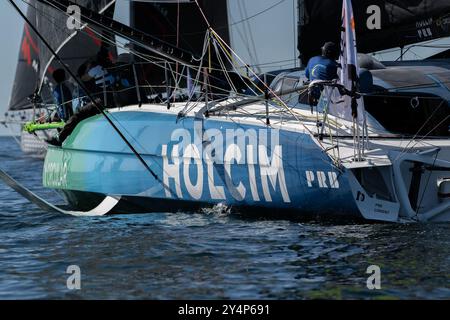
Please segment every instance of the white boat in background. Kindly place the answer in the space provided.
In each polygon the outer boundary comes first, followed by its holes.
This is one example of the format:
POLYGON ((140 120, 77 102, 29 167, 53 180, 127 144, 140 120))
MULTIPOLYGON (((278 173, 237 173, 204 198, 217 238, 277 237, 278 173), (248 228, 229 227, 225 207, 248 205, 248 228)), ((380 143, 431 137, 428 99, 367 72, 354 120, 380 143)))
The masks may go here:
POLYGON ((44 159, 48 148, 47 139, 51 138, 51 135, 55 133, 51 131, 39 131, 34 135, 22 130, 20 138, 22 152, 23 152, 31 157, 40 159, 44 159))

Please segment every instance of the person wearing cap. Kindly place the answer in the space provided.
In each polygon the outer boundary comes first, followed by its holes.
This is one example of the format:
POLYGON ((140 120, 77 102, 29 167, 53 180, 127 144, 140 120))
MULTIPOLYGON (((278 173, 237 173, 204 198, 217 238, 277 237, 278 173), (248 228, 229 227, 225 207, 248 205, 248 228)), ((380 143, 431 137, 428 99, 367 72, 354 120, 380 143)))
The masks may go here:
POLYGON ((336 44, 332 42, 326 42, 322 48, 322 55, 313 57, 310 59, 305 70, 305 75, 310 81, 319 80, 332 80, 338 78, 337 71, 338 67, 338 63, 335 61, 338 57, 338 49, 336 44))
MULTIPOLYGON (((339 65, 336 61, 338 54, 338 49, 335 43, 331 42, 328 42, 323 45, 322 50, 322 55, 313 57, 310 59, 305 70, 305 74, 306 78, 310 81, 321 80, 326 81, 330 81, 338 78, 337 70, 339 65)), ((309 103, 311 107, 311 111, 313 110, 313 106, 315 106, 318 104, 323 88, 321 85, 309 87, 308 96, 309 103)))

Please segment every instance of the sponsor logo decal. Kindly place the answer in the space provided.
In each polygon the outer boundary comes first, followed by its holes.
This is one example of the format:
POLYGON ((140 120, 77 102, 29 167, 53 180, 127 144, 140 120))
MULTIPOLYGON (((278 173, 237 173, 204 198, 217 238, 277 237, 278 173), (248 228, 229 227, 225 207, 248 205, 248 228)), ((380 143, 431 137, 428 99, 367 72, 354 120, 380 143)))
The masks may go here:
MULTIPOLYGON (((164 184, 174 186, 178 197, 183 199, 186 195, 182 193, 183 186, 191 198, 199 200, 203 197, 210 197, 215 200, 226 200, 225 189, 237 201, 242 201, 249 197, 254 201, 261 201, 272 202, 275 195, 281 196, 283 202, 290 204, 291 200, 287 188, 283 163, 283 149, 279 142, 279 131, 263 129, 227 129, 223 131, 216 129, 203 130, 202 121, 195 121, 193 136, 188 129, 176 129, 171 136, 171 144, 162 146, 162 152, 164 176, 164 184), (219 181, 217 172, 221 172, 222 181, 219 181)), ((170 192, 166 190, 166 196, 170 198, 170 192)))

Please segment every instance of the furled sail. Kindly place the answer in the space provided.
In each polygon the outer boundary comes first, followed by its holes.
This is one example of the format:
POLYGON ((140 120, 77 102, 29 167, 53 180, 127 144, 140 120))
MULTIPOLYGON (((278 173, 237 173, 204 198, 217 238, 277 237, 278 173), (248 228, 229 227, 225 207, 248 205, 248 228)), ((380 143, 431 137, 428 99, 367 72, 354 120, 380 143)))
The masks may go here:
MULTIPOLYGON (((364 53, 373 52, 396 47, 400 47, 428 40, 450 36, 450 1, 446 0, 352 0, 358 41, 358 51, 364 53)), ((327 41, 339 42, 340 16, 342 2, 334 0, 299 0, 299 32, 298 47, 302 62, 306 63, 309 58, 318 54, 323 43, 327 41)))
MULTIPOLYGON (((80 31, 72 30, 68 28, 67 18, 66 14, 47 5, 33 0, 29 0, 27 15, 33 24, 71 70, 76 71, 80 65, 88 59, 96 56, 102 46, 109 45, 102 34, 88 27, 80 31)), ((31 108, 28 98, 33 92, 40 89, 43 84, 51 83, 51 75, 54 70, 61 67, 54 59, 51 52, 39 39, 25 23, 24 32, 16 75, 10 102, 9 110, 18 110, 31 108)), ((115 0, 75 0, 74 3, 97 12, 101 12, 113 16, 115 0)), ((110 47, 111 56, 115 56, 115 48, 110 47)))

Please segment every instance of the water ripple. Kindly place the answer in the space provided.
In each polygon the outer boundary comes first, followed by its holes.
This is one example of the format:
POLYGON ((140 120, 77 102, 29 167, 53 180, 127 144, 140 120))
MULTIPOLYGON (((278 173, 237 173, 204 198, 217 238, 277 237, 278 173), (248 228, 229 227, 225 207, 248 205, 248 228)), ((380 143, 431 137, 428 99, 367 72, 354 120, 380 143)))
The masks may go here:
MULTIPOLYGON (((193 213, 166 213, 77 218, 41 212, 5 186, 0 185, 0 299, 112 299, 116 298, 159 299, 342 299, 430 298, 450 299, 450 225, 333 224, 317 222, 303 223, 283 221, 243 219, 220 206, 193 213), (380 266, 382 271, 382 290, 372 292, 366 288, 367 267, 373 264, 380 266), (66 286, 68 265, 79 265, 82 272, 82 290, 70 291, 66 286)), ((42 162, 24 157, 11 139, 0 138, 3 153, 0 157, 0 166, 20 181, 52 202, 59 202, 60 198, 53 192, 41 187, 42 162)))

